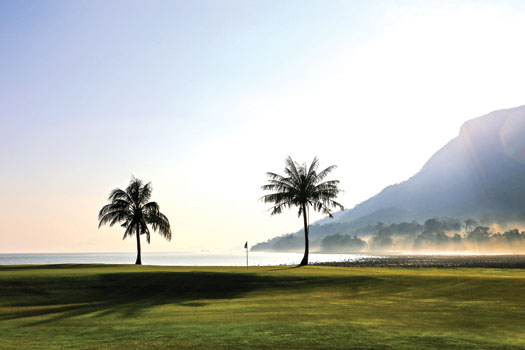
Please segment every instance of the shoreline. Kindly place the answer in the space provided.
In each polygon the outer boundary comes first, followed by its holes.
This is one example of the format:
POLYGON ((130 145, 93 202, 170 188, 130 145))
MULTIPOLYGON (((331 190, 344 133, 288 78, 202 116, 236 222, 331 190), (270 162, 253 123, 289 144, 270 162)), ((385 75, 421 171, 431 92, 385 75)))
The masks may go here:
POLYGON ((365 257, 361 259, 353 261, 327 262, 316 263, 312 265, 319 266, 348 267, 378 267, 421 268, 513 268, 520 269, 525 268, 525 254, 485 255, 425 255, 385 255, 378 257, 365 257))

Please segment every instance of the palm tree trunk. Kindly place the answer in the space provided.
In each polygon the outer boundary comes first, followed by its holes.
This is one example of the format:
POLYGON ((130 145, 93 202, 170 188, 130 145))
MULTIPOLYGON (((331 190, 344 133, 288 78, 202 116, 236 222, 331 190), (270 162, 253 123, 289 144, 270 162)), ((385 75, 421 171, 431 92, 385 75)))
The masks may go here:
POLYGON ((137 239, 137 254, 136 265, 140 265, 142 264, 141 259, 141 248, 140 241, 139 226, 137 225, 136 235, 137 239))
POLYGON ((305 243, 305 250, 303 258, 299 266, 303 266, 308 265, 309 247, 309 240, 308 236, 309 230, 307 218, 306 204, 303 204, 303 217, 304 223, 305 243))

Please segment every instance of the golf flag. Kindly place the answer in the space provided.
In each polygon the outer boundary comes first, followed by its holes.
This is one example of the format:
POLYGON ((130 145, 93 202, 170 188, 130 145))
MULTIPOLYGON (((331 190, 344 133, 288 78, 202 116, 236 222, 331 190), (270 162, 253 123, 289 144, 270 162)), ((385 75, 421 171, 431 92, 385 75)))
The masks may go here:
POLYGON ((244 246, 244 247, 246 250, 246 265, 248 269, 248 243, 247 240, 244 246))

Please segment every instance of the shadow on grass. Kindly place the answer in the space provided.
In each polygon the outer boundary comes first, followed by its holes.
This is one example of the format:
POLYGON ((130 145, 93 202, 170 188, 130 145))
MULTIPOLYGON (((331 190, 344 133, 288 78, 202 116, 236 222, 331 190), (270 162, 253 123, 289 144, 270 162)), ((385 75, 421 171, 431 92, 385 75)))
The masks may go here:
POLYGON ((277 268, 269 270, 270 271, 279 271, 290 270, 297 269, 302 267, 304 266, 298 265, 293 265, 289 266, 285 265, 286 266, 281 266, 277 268))
MULTIPOLYGON (((26 265, 8 265, 0 266, 0 272, 5 271, 12 271, 35 270, 46 270, 67 269, 90 269, 100 267, 107 267, 118 266, 120 265, 102 264, 48 264, 44 265, 32 264, 26 265)), ((133 267, 134 265, 129 264, 133 267)))
POLYGON ((2 307, 11 308, 17 310, 1 314, 0 320, 10 320, 38 316, 44 316, 32 325, 91 314, 95 317, 116 314, 125 317, 134 317, 151 307, 172 304, 188 307, 202 307, 215 300, 240 298, 253 291, 283 291, 288 290, 307 291, 321 287, 343 285, 355 290, 378 279, 370 277, 347 277, 341 278, 282 276, 277 277, 238 273, 189 272, 145 272, 136 272, 92 274, 87 273, 80 276, 68 276, 20 277, 5 281, 0 286, 0 299, 2 307))

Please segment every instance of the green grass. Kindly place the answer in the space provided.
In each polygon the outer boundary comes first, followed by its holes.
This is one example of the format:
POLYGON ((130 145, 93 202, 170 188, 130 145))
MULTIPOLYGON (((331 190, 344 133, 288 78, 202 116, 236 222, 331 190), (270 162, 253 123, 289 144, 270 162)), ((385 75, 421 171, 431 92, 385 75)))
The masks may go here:
POLYGON ((269 267, 252 268, 228 267, 179 267, 75 265, 0 267, 0 349, 144 349, 148 348, 205 349, 525 349, 525 270, 511 269, 414 269, 309 267, 303 268, 269 267))

